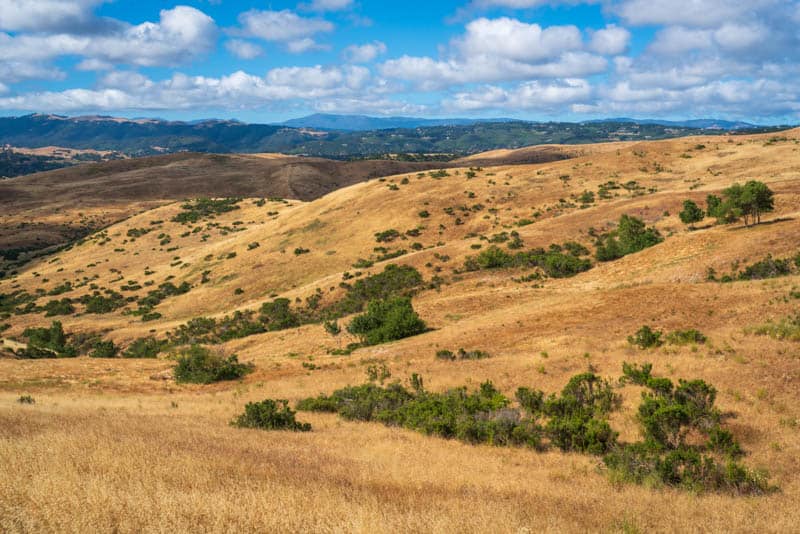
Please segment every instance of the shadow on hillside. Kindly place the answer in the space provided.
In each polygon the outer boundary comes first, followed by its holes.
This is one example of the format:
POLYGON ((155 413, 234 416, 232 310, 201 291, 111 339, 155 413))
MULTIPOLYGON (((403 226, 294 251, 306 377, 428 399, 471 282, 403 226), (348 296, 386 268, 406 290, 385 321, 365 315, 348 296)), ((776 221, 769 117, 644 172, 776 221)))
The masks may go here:
POLYGON ((743 226, 738 226, 728 229, 728 231, 737 231, 742 230, 749 229, 761 226, 766 226, 796 220, 791 217, 782 217, 780 218, 774 219, 767 221, 762 222, 757 225, 743 226))

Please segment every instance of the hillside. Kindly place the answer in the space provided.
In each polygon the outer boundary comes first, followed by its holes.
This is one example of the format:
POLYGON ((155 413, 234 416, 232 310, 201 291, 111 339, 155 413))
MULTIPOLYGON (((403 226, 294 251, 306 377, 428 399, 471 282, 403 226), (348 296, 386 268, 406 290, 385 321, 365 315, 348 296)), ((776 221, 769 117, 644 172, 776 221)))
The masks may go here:
MULTIPOLYGON (((333 309, 350 295, 352 285, 394 264, 416 268, 424 280, 412 297, 413 307, 431 329, 419 335, 335 355, 353 336, 332 337, 319 321, 225 340, 212 347, 256 366, 244 379, 204 386, 175 384, 169 350, 154 359, 80 357, 32 360, 0 358, 0 515, 0 530, 108 530, 125 518, 121 531, 190 530, 203 523, 209 530, 412 531, 792 531, 800 521, 796 503, 800 497, 800 345, 795 341, 754 334, 753 327, 798 313, 799 270, 777 278, 719 283, 708 276, 732 275, 765 258, 796 258, 800 250, 800 129, 779 134, 698 136, 667 140, 497 151, 475 155, 446 169, 325 163, 338 182, 326 190, 318 183, 319 167, 301 171, 274 157, 175 155, 142 169, 136 160, 108 163, 120 168, 102 188, 84 176, 67 181, 69 169, 11 181, 48 189, 55 203, 20 188, 17 213, 2 212, 5 229, 29 217, 41 224, 77 210, 111 213, 123 198, 127 217, 57 253, 34 260, 0 281, 6 304, 26 292, 18 307, 45 306, 50 300, 72 298, 74 313, 45 317, 44 310, 9 310, 3 337, 9 345, 25 344, 24 330, 59 320, 72 339, 98 337, 124 347, 150 335, 162 340, 192 319, 229 317, 284 297, 299 314, 333 309), (359 383, 382 366, 407 386, 412 372, 421 374, 427 391, 439 392, 466 384, 472 391, 487 379, 510 399, 521 385, 558 393, 575 374, 590 371, 617 383, 623 362, 652 363, 654 374, 672 379, 701 378, 716 387, 716 402, 746 454, 741 461, 750 468, 764 468, 781 491, 748 497, 722 492, 693 493, 680 488, 610 480, 600 457, 576 452, 470 444, 373 422, 348 421, 330 413, 298 412, 298 419, 312 423, 312 432, 271 432, 233 428, 228 424, 247 403, 273 397, 291 402, 359 383), (706 196, 751 179, 763 180, 775 193, 775 210, 758 225, 700 223, 691 231, 677 217, 686 198, 705 206, 706 196), (495 246, 509 253, 520 251, 575 241, 591 250, 591 269, 561 278, 531 267, 469 270, 469 260, 495 246), (594 258, 596 235, 614 229, 626 213, 656 227, 664 241, 607 263, 594 258), (665 332, 699 329, 706 341, 640 350, 626 340, 644 324, 665 332), (126 301, 109 313, 88 313, 80 298, 94 290, 118 292, 126 301), (133 313, 147 293, 167 282, 190 289, 159 300, 147 316, 133 313), (491 357, 451 361, 435 357, 438 350, 486 351, 491 357), (184 203, 182 197, 244 197, 241 201, 209 205, 184 203), (529 164, 540 150, 570 158, 529 164), (15 402, 22 394, 36 397, 32 406, 15 402)), ((624 404, 609 420, 625 443, 638 438, 636 405, 643 387, 620 388, 624 404)))
POLYGON ((138 158, 84 165, 0 181, 0 208, 4 214, 0 227, 0 250, 35 249, 62 244, 125 218, 146 208, 188 198, 222 196, 263 198, 276 197, 303 200, 312 200, 336 189, 383 175, 430 169, 441 164, 407 162, 391 160, 342 162, 317 158, 300 158, 277 155, 225 155, 180 153, 169 155, 138 158))

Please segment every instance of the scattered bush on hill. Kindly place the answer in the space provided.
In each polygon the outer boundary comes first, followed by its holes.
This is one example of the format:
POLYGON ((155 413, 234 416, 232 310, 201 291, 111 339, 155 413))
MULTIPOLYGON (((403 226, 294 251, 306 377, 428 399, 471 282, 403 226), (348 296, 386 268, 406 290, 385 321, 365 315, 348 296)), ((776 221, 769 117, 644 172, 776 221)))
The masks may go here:
POLYGON ((602 262, 615 260, 629 254, 635 253, 663 242, 663 238, 655 227, 646 227, 643 221, 635 217, 623 214, 620 218, 617 228, 613 231, 599 237, 595 243, 597 260, 602 262))
POLYGON ((312 426, 308 423, 301 423, 295 420, 296 413, 288 407, 288 401, 279 399, 279 400, 266 399, 259 402, 246 403, 245 412, 231 421, 231 425, 242 428, 252 428, 270 430, 310 431, 312 426))
POLYGON ((89 354, 90 357, 97 358, 113 358, 117 356, 119 352, 119 348, 111 341, 100 340, 94 343, 92 351, 89 354))
POLYGON ((384 300, 373 300, 369 302, 365 313, 354 318, 347 327, 348 332, 359 337, 363 345, 373 345, 401 339, 423 333, 428 328, 413 309, 410 298, 401 296, 389 298, 384 300))
POLYGON ((676 386, 670 379, 652 377, 650 364, 644 364, 640 367, 625 363, 621 383, 632 383, 646 388, 637 413, 643 436, 643 441, 617 447, 603 459, 613 481, 672 486, 695 492, 716 491, 741 495, 762 494, 772 491, 767 473, 750 470, 735 461, 744 454, 731 432, 721 427, 722 413, 715 407, 716 389, 702 380, 680 380, 676 386))
POLYGON ((622 445, 608 422, 608 415, 619 408, 622 399, 611 383, 592 373, 574 375, 558 395, 520 386, 516 393, 517 407, 488 381, 473 392, 462 386, 439 393, 425 391, 421 377, 412 374, 410 390, 396 381, 384 387, 371 383, 339 389, 330 394, 304 399, 297 404, 297 410, 338 413, 343 419, 375 422, 412 429, 425 434, 477 444, 482 443, 498 446, 524 446, 544 451, 552 447, 602 456, 612 481, 638 483, 652 482, 697 491, 714 491, 738 494, 759 494, 771 491, 766 474, 748 469, 735 461, 744 454, 732 433, 722 427, 722 414, 714 405, 716 390, 701 380, 680 380, 677 386, 668 379, 652 377, 650 364, 638 366, 625 363, 618 388, 630 383, 646 388, 638 412, 644 440, 622 445), (696 436, 703 437, 699 443, 693 441, 696 436))
POLYGON ((253 364, 247 363, 239 363, 236 355, 226 357, 200 345, 192 345, 178 356, 177 363, 174 369, 174 376, 177 383, 186 383, 207 384, 224 380, 234 380, 242 377, 251 372, 254 368, 253 364))
POLYGON ((22 335, 28 340, 27 348, 17 351, 17 356, 26 359, 59 358, 70 357, 76 357, 78 353, 77 347, 69 343, 67 334, 65 333, 61 322, 54 320, 49 328, 39 327, 33 327, 25 329, 22 335))
POLYGON ((479 350, 475 350, 467 351, 460 347, 455 353, 452 351, 444 349, 436 352, 436 358, 438 359, 451 361, 460 360, 472 360, 485 359, 490 357, 490 353, 479 350))
POLYGON ((137 339, 122 353, 122 357, 127 358, 156 358, 161 351, 166 347, 166 343, 151 337, 137 339))
POLYGON ((212 218, 217 215, 239 209, 238 203, 243 199, 239 198, 232 198, 216 199, 200 198, 185 203, 180 207, 184 210, 174 217, 172 221, 184 224, 195 223, 204 218, 212 218))
POLYGON ((591 260, 579 257, 589 252, 579 244, 571 242, 564 246, 553 244, 547 249, 539 248, 524 252, 513 254, 508 253, 496 246, 492 246, 482 251, 475 257, 469 256, 465 259, 464 268, 468 271, 518 267, 539 268, 548 276, 555 278, 570 277, 590 269, 591 260))

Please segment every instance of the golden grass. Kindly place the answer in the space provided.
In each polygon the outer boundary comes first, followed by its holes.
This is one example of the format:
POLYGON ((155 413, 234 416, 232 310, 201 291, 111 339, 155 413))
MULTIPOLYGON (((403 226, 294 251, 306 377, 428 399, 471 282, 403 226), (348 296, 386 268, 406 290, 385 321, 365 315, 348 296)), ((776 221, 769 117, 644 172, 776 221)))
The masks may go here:
MULTIPOLYGON (((173 364, 168 360, 95 360, 87 358, 39 361, 0 359, 0 531, 323 531, 552 532, 619 531, 788 532, 800 525, 800 408, 800 344, 746 334, 747 327, 796 312, 798 300, 785 299, 800 277, 727 284, 705 283, 706 268, 728 273, 733 262, 753 262, 768 254, 786 256, 800 251, 800 155, 794 130, 787 141, 764 145, 769 136, 715 137, 585 148, 588 156, 564 162, 485 169, 470 181, 461 173, 441 180, 404 175, 352 186, 309 203, 241 203, 242 209, 215 219, 225 226, 241 219, 247 231, 222 235, 178 237, 186 228, 172 223, 133 242, 123 243, 127 230, 172 217, 180 208, 176 203, 145 212, 108 229, 111 242, 99 247, 95 241, 27 266, 16 279, 0 281, 0 290, 49 288, 77 275, 99 275, 98 285, 118 288, 116 269, 127 279, 162 281, 170 274, 195 286, 188 294, 166 300, 157 309, 165 318, 148 324, 122 314, 61 317, 68 332, 109 330, 107 337, 123 344, 154 329, 160 333, 194 316, 256 307, 273 293, 302 299, 321 287, 326 302, 337 298, 342 275, 357 258, 372 254, 375 232, 393 227, 403 231, 422 223, 427 227, 417 240, 432 248, 392 260, 417 267, 429 280, 438 265, 448 284, 419 294, 413 304, 434 331, 339 358, 326 353, 338 344, 318 324, 226 342, 221 348, 257 365, 242 382, 183 387, 163 378, 173 364), (467 445, 373 424, 348 423, 330 415, 300 413, 297 418, 313 423, 313 432, 300 434, 234 429, 227 424, 248 402, 268 398, 297 399, 364 381, 367 364, 384 361, 396 380, 420 372, 431 391, 490 379, 507 394, 524 385, 557 392, 571 376, 590 367, 609 379, 620 376, 622 361, 654 362, 657 375, 704 379, 717 386, 719 408, 736 416, 728 424, 747 452, 745 465, 768 469, 781 492, 764 497, 698 496, 668 489, 611 485, 594 457, 467 445), (519 273, 481 272, 455 277, 452 273, 480 241, 466 235, 518 229, 528 248, 575 238, 588 244, 587 229, 602 227, 623 213, 637 213, 668 236, 663 244, 564 280, 548 280, 541 289, 509 280, 519 273), (727 226, 688 231, 676 220, 681 202, 750 178, 762 178, 777 192, 775 222, 749 229, 727 226), (515 219, 609 180, 635 180, 659 192, 635 198, 624 195, 588 208, 551 212, 532 225, 515 228, 515 219), (697 328, 710 338, 706 345, 636 351, 624 340, 644 323, 663 330, 697 328), (484 210, 456 226, 442 208, 479 202, 498 209, 497 218, 483 219, 484 210), (435 359, 435 350, 460 348, 488 350, 492 359, 446 363, 435 359), (157 233, 169 233, 180 250, 168 251, 157 244, 157 233), (34 406, 15 402, 21 393, 35 396, 34 406), (198 284, 204 269, 212 270, 210 284, 198 284), (294 257, 296 246, 310 247, 311 253, 294 257), (170 266, 176 254, 191 267, 170 266), (424 206, 432 215, 424 221, 416 215, 424 206), (435 259, 434 253, 450 256, 448 263, 435 259), (669 170, 652 172, 654 161, 669 170), (566 186, 558 177, 572 175, 566 186)), ((636 440, 636 391, 626 391, 625 408, 611 419, 624 440, 636 440)), ((8 335, 16 336, 27 326, 50 323, 40 315, 12 316, 8 335)))

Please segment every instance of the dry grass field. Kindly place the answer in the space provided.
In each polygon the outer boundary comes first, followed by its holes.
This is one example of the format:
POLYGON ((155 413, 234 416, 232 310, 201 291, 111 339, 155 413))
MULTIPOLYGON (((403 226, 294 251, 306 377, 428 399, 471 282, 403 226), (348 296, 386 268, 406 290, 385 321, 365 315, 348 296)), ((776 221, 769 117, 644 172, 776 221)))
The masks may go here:
MULTIPOLYGON (((45 318, 43 313, 9 316, 3 338, 20 343, 23 329, 60 320, 69 334, 99 333, 123 347, 146 335, 160 335, 193 318, 255 308, 275 295, 301 301, 320 293, 322 306, 341 298, 343 273, 378 273, 389 263, 414 266, 427 281, 438 275, 444 282, 413 297, 414 308, 432 329, 424 334, 338 356, 328 352, 341 345, 319 323, 227 341, 218 348, 256 366, 243 380, 202 386, 176 384, 170 377, 171 359, 75 358, 35 360, 0 358, 0 532, 88 531, 143 532, 209 531, 332 532, 797 532, 800 513, 800 343, 751 334, 750 327, 798 312, 800 275, 722 284, 705 280, 710 267, 721 276, 767 256, 790 257, 800 252, 800 129, 775 135, 700 137, 651 142, 587 146, 564 161, 512 165, 514 154, 489 153, 439 175, 416 170, 348 186, 311 201, 243 199, 236 209, 190 227, 170 220, 183 211, 181 201, 137 206, 130 216, 67 250, 35 260, 0 281, 0 293, 49 291, 69 280, 73 289, 56 297, 81 297, 94 284, 140 298, 163 281, 188 282, 193 288, 154 307, 163 316, 147 323, 121 309, 109 314, 76 314, 45 318), (248 402, 270 398, 299 399, 366 381, 365 368, 377 362, 388 366, 394 380, 419 372, 432 392, 489 380, 510 397, 519 385, 558 392, 572 375, 589 370, 616 381, 623 362, 653 362, 656 374, 673 378, 701 378, 716 386, 718 407, 732 416, 727 424, 747 453, 744 465, 767 469, 779 492, 750 497, 611 483, 599 457, 515 448, 475 446, 372 423, 348 422, 333 414, 298 413, 314 430, 302 433, 237 429, 228 424, 248 402), (526 271, 516 269, 453 273, 489 243, 479 237, 515 230, 528 248, 575 240, 593 249, 590 229, 609 229, 622 214, 637 215, 667 238, 658 245, 569 278, 519 282, 526 271), (691 232, 677 217, 685 198, 704 204, 706 195, 750 179, 763 180, 775 193, 775 210, 758 226, 700 224, 691 232), (625 339, 645 323, 664 331, 697 328, 709 338, 705 344, 640 350, 625 339), (452 362, 435 359, 436 350, 461 348, 487 350, 492 358, 452 362), (408 252, 365 269, 352 267, 358 259, 377 259, 376 246, 408 252), (376 232, 420 230, 387 243, 376 243, 376 232), (597 188, 611 180, 628 186, 600 199, 597 188), (596 195, 584 209, 576 199, 586 190, 596 195), (18 404, 20 395, 32 395, 36 404, 18 404)), ((637 439, 637 389, 625 388, 623 408, 610 419, 623 442, 637 439)))

